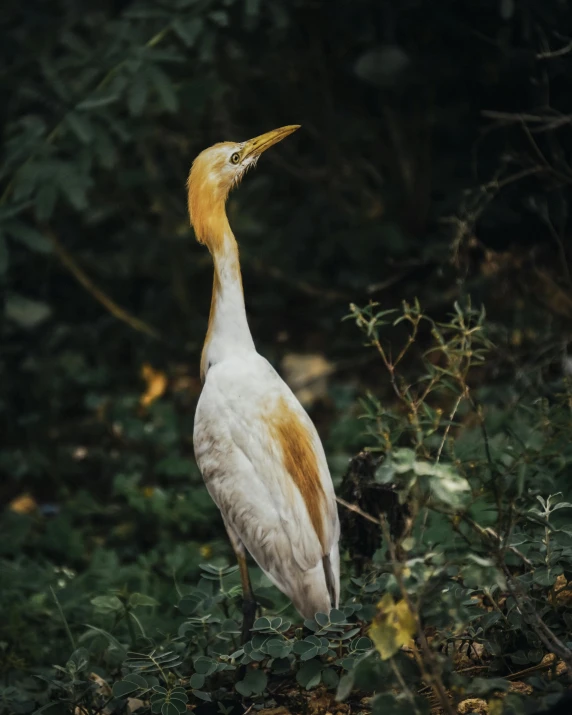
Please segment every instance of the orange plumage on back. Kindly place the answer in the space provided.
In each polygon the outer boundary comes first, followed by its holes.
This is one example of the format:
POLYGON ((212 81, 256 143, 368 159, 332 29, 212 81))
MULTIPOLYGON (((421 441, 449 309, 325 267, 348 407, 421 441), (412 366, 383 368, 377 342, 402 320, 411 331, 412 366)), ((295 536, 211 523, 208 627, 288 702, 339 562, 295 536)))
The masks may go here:
POLYGON ((270 435, 280 446, 282 453, 285 469, 295 483, 301 494, 309 514, 311 522, 321 544, 324 549, 324 529, 322 513, 323 503, 325 497, 320 478, 317 460, 308 431, 299 418, 289 407, 285 399, 281 396, 276 411, 268 417, 268 423, 270 435))

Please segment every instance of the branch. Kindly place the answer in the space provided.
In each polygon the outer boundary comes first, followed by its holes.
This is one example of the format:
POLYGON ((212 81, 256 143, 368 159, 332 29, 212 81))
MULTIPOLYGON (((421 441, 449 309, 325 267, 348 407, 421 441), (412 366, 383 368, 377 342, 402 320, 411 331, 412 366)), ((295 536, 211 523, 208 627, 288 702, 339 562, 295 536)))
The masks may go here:
POLYGON ((358 506, 354 505, 339 497, 336 497, 336 501, 343 506, 349 510, 353 511, 372 523, 381 526, 381 521, 372 516, 361 509, 358 506))
POLYGON ((59 241, 51 231, 48 235, 56 253, 63 264, 83 287, 91 294, 94 299, 102 305, 117 319, 127 324, 133 329, 143 333, 155 339, 161 339, 160 333, 154 328, 142 320, 132 315, 118 305, 99 288, 93 282, 59 241))
POLYGON ((572 115, 562 115, 560 114, 550 115, 523 113, 514 113, 502 112, 491 110, 482 110, 480 114, 484 117, 508 123, 539 124, 544 124, 544 126, 535 131, 546 131, 572 123, 572 115))
POLYGON ((565 55, 572 51, 572 39, 570 42, 558 50, 541 52, 536 54, 536 59, 548 59, 565 55))

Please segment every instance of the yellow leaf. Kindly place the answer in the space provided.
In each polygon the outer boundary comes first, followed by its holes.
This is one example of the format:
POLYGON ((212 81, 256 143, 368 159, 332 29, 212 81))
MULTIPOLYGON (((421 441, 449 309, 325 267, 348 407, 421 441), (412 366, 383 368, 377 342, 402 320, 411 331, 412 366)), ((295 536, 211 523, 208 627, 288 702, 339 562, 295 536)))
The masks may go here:
POLYGON ((11 501, 9 505, 9 509, 14 512, 20 514, 29 514, 34 512, 37 508, 37 504, 33 497, 30 494, 26 493, 11 501))
POLYGON ((147 407, 163 395, 167 387, 167 378, 165 374, 160 371, 155 371, 153 367, 150 364, 146 363, 142 365, 141 375, 146 383, 146 390, 140 399, 140 405, 143 407, 147 407))
POLYGON ((386 593, 378 605, 378 611, 369 630, 369 635, 381 656, 382 660, 386 660, 390 658, 404 645, 410 641, 416 630, 415 620, 405 600, 400 600, 396 604, 390 593, 386 593))
POLYGON ((401 600, 395 605, 394 624, 397 631, 397 640, 400 646, 404 645, 414 636, 416 629, 416 625, 414 617, 405 600, 401 600))
POLYGON ((488 703, 488 715, 502 715, 503 707, 503 701, 499 698, 492 698, 488 703))
POLYGON ((372 624, 369 630, 369 635, 379 653, 382 660, 386 660, 390 658, 396 653, 399 648, 395 639, 395 629, 384 620, 376 619, 372 624))

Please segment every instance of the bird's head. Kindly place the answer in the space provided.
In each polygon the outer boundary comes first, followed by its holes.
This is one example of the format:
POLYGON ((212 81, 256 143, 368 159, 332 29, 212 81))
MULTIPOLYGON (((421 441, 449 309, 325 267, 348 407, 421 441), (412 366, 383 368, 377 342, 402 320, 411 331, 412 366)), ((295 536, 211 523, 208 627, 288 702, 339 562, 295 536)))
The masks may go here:
POLYGON ((248 169, 254 167, 262 153, 298 129, 300 125, 288 125, 243 142, 222 142, 214 145, 200 153, 193 163, 188 180, 188 204, 190 219, 198 240, 202 243, 208 243, 220 229, 220 222, 225 220, 224 204, 231 189, 238 184, 248 169))

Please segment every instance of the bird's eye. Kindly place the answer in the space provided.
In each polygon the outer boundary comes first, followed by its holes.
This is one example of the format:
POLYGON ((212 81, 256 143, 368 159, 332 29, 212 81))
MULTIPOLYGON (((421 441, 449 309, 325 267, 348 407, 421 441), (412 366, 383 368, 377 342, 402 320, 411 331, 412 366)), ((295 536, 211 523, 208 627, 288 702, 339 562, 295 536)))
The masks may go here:
POLYGON ((231 163, 236 165, 237 164, 239 163, 240 159, 240 157, 238 153, 233 153, 230 159, 231 163))

